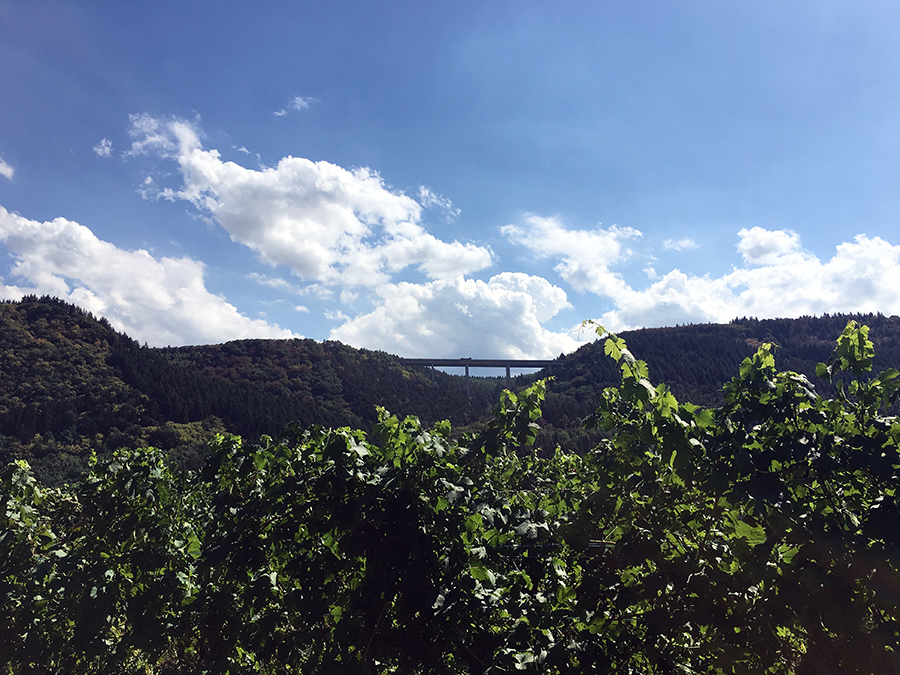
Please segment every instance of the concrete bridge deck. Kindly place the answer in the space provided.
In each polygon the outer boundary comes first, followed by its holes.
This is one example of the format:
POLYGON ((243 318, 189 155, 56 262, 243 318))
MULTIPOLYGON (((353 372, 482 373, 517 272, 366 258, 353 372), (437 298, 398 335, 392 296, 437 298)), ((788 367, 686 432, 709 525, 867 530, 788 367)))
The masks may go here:
POLYGON ((432 383, 434 383, 434 368, 439 367, 464 367, 467 380, 467 394, 469 389, 470 368, 506 368, 507 385, 511 383, 511 368, 530 369, 550 368, 559 361, 555 360, 527 359, 487 359, 465 358, 399 358, 402 365, 429 367, 432 369, 432 383))

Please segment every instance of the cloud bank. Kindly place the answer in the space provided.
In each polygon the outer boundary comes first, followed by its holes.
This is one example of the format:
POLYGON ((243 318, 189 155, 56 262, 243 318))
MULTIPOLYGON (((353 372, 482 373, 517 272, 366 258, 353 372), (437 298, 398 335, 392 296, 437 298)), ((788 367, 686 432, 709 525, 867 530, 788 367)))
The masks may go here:
POLYGON ((11 213, 0 206, 0 238, 16 261, 11 274, 26 281, 24 286, 7 285, 0 278, 0 299, 18 300, 25 294, 50 295, 65 299, 109 320, 114 327, 154 346, 214 343, 245 337, 289 338, 297 335, 261 320, 252 320, 240 314, 235 307, 205 289, 202 263, 186 257, 156 259, 145 250, 127 251, 99 239, 86 226, 61 218, 46 222, 37 222, 11 213))
MULTIPOLYGON (((578 346, 571 335, 549 331, 543 325, 569 304, 564 290, 541 278, 507 271, 484 281, 466 277, 493 264, 493 252, 486 246, 439 239, 422 227, 422 211, 435 208, 448 220, 460 215, 449 200, 420 185, 417 200, 386 185, 377 172, 367 168, 347 169, 322 161, 285 156, 276 166, 251 169, 222 160, 218 151, 204 148, 199 122, 139 115, 131 118, 132 144, 123 157, 145 156, 177 164, 177 184, 161 185, 154 179, 166 170, 147 177, 138 190, 145 198, 187 201, 194 206, 207 223, 222 227, 234 242, 253 249, 264 263, 289 270, 296 278, 290 282, 277 275, 249 274, 251 281, 291 295, 304 295, 343 307, 325 309, 325 317, 338 322, 330 336, 360 347, 379 348, 395 353, 450 356, 462 353, 515 357, 550 357, 578 346), (421 282, 395 282, 399 273, 421 275, 421 282), (343 309, 357 305, 367 308, 348 314, 343 309)), ((249 319, 203 285, 203 263, 187 257, 157 259, 145 250, 126 251, 96 237, 87 227, 62 218, 41 223, 1 210, 0 237, 14 259, 12 275, 25 281, 20 285, 0 284, 0 297, 15 299, 28 292, 63 297, 109 319, 116 327, 155 345, 215 342, 244 337, 290 337, 294 334, 266 321, 249 319)), ((104 139, 93 149, 99 157, 111 156, 112 144, 104 139)), ((301 110, 309 101, 296 99, 291 107, 301 110)), ((304 305, 293 305, 299 313, 311 311, 304 305)))
POLYGON ((524 227, 508 226, 502 229, 513 240, 530 249, 539 257, 553 256, 560 259, 554 270, 574 288, 601 296, 615 307, 597 318, 610 331, 687 323, 726 322, 741 315, 768 318, 844 312, 878 312, 900 315, 900 248, 880 238, 858 234, 854 240, 837 245, 833 258, 823 261, 802 248, 799 236, 790 230, 769 230, 759 227, 739 230, 736 249, 744 264, 719 277, 688 275, 675 268, 644 289, 633 288, 611 265, 625 261, 630 254, 623 242, 642 236, 637 230, 617 228, 592 231, 567 230, 558 220, 530 217, 524 227))
MULTIPOLYGON (((573 229, 557 218, 532 215, 499 229, 509 243, 550 266, 544 276, 508 270, 480 279, 473 276, 499 262, 488 246, 438 238, 422 225, 425 212, 451 222, 461 215, 449 200, 421 185, 414 197, 389 187, 376 171, 287 156, 272 167, 249 168, 222 159, 217 150, 204 148, 200 122, 140 115, 131 117, 131 145, 123 157, 143 156, 173 166, 148 176, 138 191, 146 198, 187 202, 210 226, 222 228, 235 243, 250 248, 274 273, 249 273, 247 280, 284 296, 276 301, 304 315, 314 312, 332 322, 330 337, 354 345, 409 356, 473 356, 546 359, 578 348, 577 330, 559 329, 561 311, 572 308, 567 290, 597 301, 584 315, 615 331, 681 323, 726 322, 738 316, 776 317, 841 312, 900 313, 900 247, 863 233, 837 246, 833 255, 824 260, 805 249, 796 232, 752 227, 737 232, 735 266, 721 276, 656 271, 658 250, 681 251, 703 247, 690 237, 649 242, 639 229, 619 226, 573 229), (631 278, 636 263, 645 270, 645 285, 637 287, 631 278)), ((0 208, 0 238, 14 261, 11 273, 22 285, 0 284, 0 297, 14 299, 28 293, 56 295, 106 317, 118 328, 155 345, 217 342, 244 337, 290 337, 294 334, 267 320, 249 318, 204 285, 204 263, 189 257, 155 257, 145 250, 127 251, 96 237, 86 226, 60 218, 46 223, 29 220, 0 208)), ((112 143, 104 139, 94 149, 99 156, 111 156, 112 143)), ((11 179, 14 169, 0 159, 0 174, 11 179)), ((295 98, 293 109, 302 109, 309 101, 295 98)))

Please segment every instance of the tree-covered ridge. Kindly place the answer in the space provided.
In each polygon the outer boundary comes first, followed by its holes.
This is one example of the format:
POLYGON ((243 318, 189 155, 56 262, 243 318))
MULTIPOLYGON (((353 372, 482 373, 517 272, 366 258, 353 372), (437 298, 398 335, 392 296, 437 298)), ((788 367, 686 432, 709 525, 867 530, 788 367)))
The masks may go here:
POLYGON ((5 531, 0 540, 0 631, 10 650, 5 672, 93 673, 259 672, 264 673, 886 673, 900 670, 900 421, 886 414, 898 397, 900 373, 892 368, 872 376, 873 346, 868 328, 850 322, 817 372, 836 392, 824 398, 806 375, 775 369, 774 345, 766 343, 741 363, 715 410, 679 402, 666 385, 652 385, 648 368, 620 337, 607 334, 602 347, 621 372, 619 386, 606 388, 588 423, 603 429, 607 437, 587 454, 560 449, 548 458, 532 452, 545 384, 502 397, 487 428, 454 442, 448 422, 427 427, 380 411, 374 438, 354 429, 294 428, 255 444, 223 434, 200 474, 175 473, 159 450, 123 450, 99 463, 77 484, 51 490, 38 484, 25 461, 9 465, 0 483, 5 531))
MULTIPOLYGON (((743 360, 753 354, 764 342, 773 344, 782 367, 813 378, 816 364, 827 359, 834 347, 834 339, 851 320, 869 326, 872 341, 876 345, 875 368, 882 369, 900 362, 900 318, 873 314, 859 314, 762 320, 742 318, 725 325, 703 324, 622 332, 621 336, 648 365, 656 381, 666 384, 679 399, 711 407, 724 403, 723 384, 729 381, 743 360)), ((591 343, 562 359, 553 369, 543 410, 544 426, 538 445, 549 452, 559 444, 587 449, 595 444, 598 436, 580 430, 581 421, 595 409, 605 388, 618 382, 619 374, 615 365, 607 357, 602 343, 591 343)), ((834 394, 830 384, 823 383, 823 394, 834 394)))
POLYGON ((416 416, 429 423, 446 418, 459 425, 469 424, 485 417, 502 390, 499 380, 476 378, 470 382, 471 397, 462 378, 439 372, 435 374, 435 387, 431 383, 431 373, 402 367, 395 356, 382 352, 353 348, 336 341, 306 340, 244 340, 215 345, 160 350, 170 362, 190 368, 204 378, 222 380, 257 389, 292 404, 276 418, 260 415, 257 421, 258 428, 245 433, 266 433, 295 421, 305 425, 314 423, 335 426, 347 425, 371 431, 377 419, 376 408, 382 406, 416 416))
POLYGON ((461 426, 484 418, 501 390, 499 380, 473 380, 471 399, 461 378, 438 372, 434 388, 427 372, 406 370, 388 354, 353 349, 336 342, 317 343, 311 340, 247 340, 212 346, 165 349, 146 348, 81 309, 57 299, 27 297, 20 302, 0 302, 0 461, 26 457, 44 477, 57 481, 73 478, 80 473, 91 450, 103 453, 119 448, 151 445, 178 453, 188 464, 197 465, 197 454, 217 432, 226 431, 254 438, 294 422, 332 426, 351 425, 370 431, 376 420, 375 405, 387 405, 435 422, 442 401, 450 406, 443 414, 461 426))
MULTIPOLYGON (((392 354, 355 349, 334 341, 290 340, 242 340, 219 345, 160 349, 146 348, 82 310, 58 299, 29 297, 20 302, 0 302, 0 461, 27 458, 41 477, 56 482, 72 479, 83 470, 90 450, 105 454, 119 448, 152 445, 176 454, 185 466, 199 467, 208 441, 223 430, 252 439, 291 424, 353 427, 368 431, 374 429, 377 405, 430 423, 448 418, 456 429, 485 421, 506 380, 472 378, 470 398, 463 377, 437 372, 432 387, 430 371, 402 366, 392 354)), ((712 407, 723 403, 721 388, 741 362, 764 342, 777 343, 779 360, 788 368, 812 377, 816 363, 828 357, 835 336, 850 318, 867 324, 878 350, 876 367, 900 362, 900 321, 875 314, 782 320, 737 320, 728 325, 696 325, 622 333, 651 369, 680 398, 712 407)), ((537 447, 550 455, 558 445, 586 452, 596 445, 603 433, 583 429, 581 421, 595 410, 604 388, 615 383, 619 374, 596 342, 560 359, 550 372, 515 378, 515 389, 551 374, 537 447)))

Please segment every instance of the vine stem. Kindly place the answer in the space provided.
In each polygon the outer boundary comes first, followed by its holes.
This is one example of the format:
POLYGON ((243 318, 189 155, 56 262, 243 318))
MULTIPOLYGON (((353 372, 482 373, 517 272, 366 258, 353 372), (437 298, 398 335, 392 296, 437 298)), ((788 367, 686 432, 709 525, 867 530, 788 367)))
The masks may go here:
POLYGON ((368 656, 371 646, 383 620, 387 610, 387 605, 385 604, 382 609, 381 613, 374 626, 372 633, 369 638, 363 654, 364 661, 368 662, 369 658, 368 656))

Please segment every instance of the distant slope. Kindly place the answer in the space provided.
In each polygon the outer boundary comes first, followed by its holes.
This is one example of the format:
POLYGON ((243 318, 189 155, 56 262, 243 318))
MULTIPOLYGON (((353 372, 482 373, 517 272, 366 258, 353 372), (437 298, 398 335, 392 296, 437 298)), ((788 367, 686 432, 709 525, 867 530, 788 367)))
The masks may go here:
POLYGON ((446 417, 456 424, 468 424, 485 416, 501 391, 499 380, 473 380, 471 398, 466 395, 465 383, 459 378, 438 372, 436 387, 431 386, 429 373, 402 368, 397 358, 380 351, 358 350, 335 341, 291 340, 241 340, 223 344, 132 352, 116 361, 127 381, 148 395, 164 418, 179 421, 217 415, 235 432, 252 436, 275 433, 290 422, 371 429, 376 419, 376 405, 401 415, 413 414, 430 423, 446 417))
MULTIPOLYGON (((824 393, 830 393, 829 385, 815 378, 815 365, 829 358, 835 346, 835 340, 851 319, 870 326, 870 337, 875 345, 874 371, 900 366, 900 318, 873 314, 858 314, 763 320, 743 318, 728 324, 706 324, 628 331, 620 334, 635 357, 647 361, 651 382, 668 384, 679 401, 714 407, 722 403, 722 385, 737 375, 741 361, 755 352, 763 342, 777 344, 776 365, 779 369, 804 373, 824 393)), ((539 441, 545 449, 552 449, 559 441, 583 447, 590 445, 594 437, 579 431, 579 422, 593 411, 603 388, 619 383, 619 374, 615 363, 604 354, 602 341, 583 346, 554 367, 544 410, 545 429, 539 441)))
MULTIPOLYGON (((144 347, 87 312, 57 299, 27 297, 21 302, 0 302, 0 462, 25 456, 49 483, 77 475, 91 449, 102 453, 124 446, 154 445, 173 452, 185 465, 196 465, 205 442, 218 431, 228 431, 253 439, 264 433, 275 434, 291 422, 372 429, 378 405, 400 415, 415 415, 427 423, 449 418, 456 428, 484 420, 506 384, 505 379, 471 379, 472 396, 467 398, 464 378, 437 372, 433 386, 429 370, 402 367, 397 358, 386 353, 355 349, 334 341, 290 340, 241 340, 218 345, 157 349, 144 347)), ((634 355, 648 363, 651 382, 669 384, 678 399, 712 407, 720 403, 722 385, 736 375, 740 362, 766 340, 778 344, 777 367, 805 373, 814 381, 815 364, 830 357, 835 339, 851 318, 869 325, 876 348, 876 370, 900 364, 900 319, 877 315, 765 320, 741 319, 726 325, 693 325, 622 333, 634 355)), ((559 444, 578 449, 591 448, 598 436, 580 429, 581 420, 593 411, 603 388, 619 383, 618 371, 598 342, 585 345, 547 371, 514 379, 515 388, 552 373, 538 446, 549 452, 559 444)))

